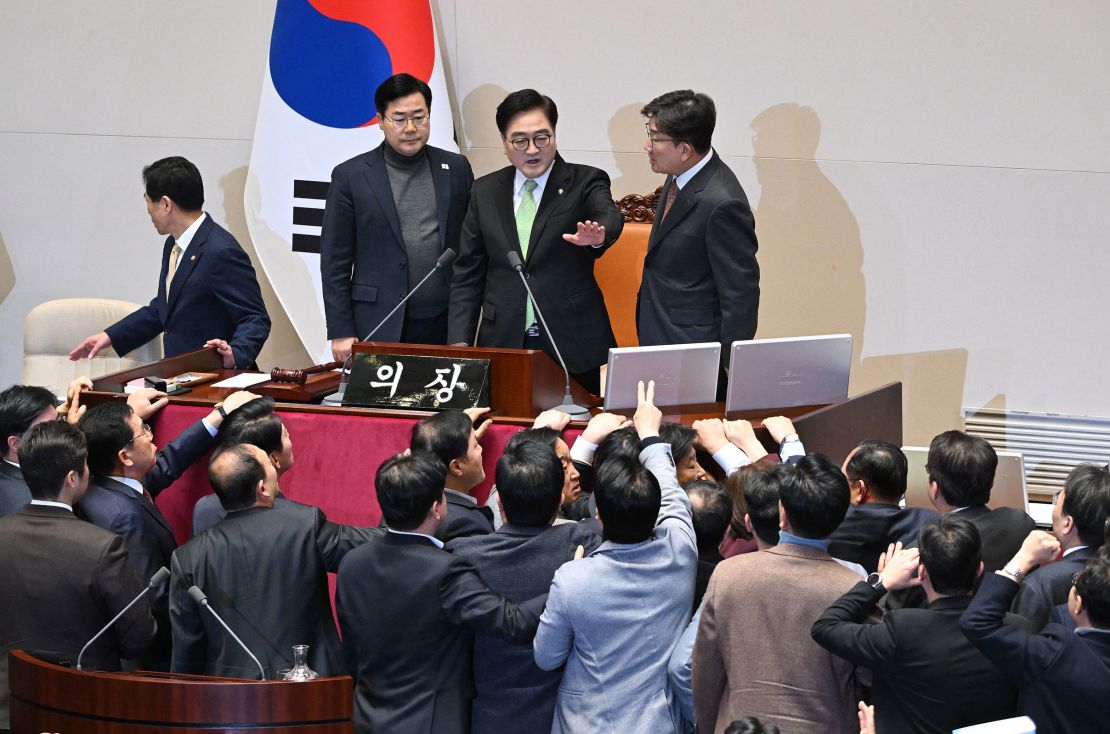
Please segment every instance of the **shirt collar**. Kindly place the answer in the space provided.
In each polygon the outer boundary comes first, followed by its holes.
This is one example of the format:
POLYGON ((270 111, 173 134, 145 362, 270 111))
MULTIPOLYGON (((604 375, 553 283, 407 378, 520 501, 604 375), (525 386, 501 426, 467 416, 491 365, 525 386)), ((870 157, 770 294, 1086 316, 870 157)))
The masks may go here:
POLYGON ((1061 557, 1066 557, 1074 552, 1085 549, 1089 546, 1083 545, 1078 545, 1080 546, 1075 546, 1064 551, 1063 552, 1061 557))
POLYGON ((1092 636, 1101 634, 1104 635, 1110 634, 1110 629, 1090 627, 1080 627, 1075 629, 1075 634, 1082 636, 1086 636, 1090 635, 1092 636))
MULTIPOLYGON (((545 188, 554 166, 554 160, 546 171, 533 179, 537 185, 533 193, 533 197, 538 205, 542 198, 545 188)), ((518 202, 523 196, 525 182, 529 179, 517 168, 514 178, 514 202, 518 202)))
POLYGON ((188 247, 202 223, 204 222, 207 216, 203 211, 200 217, 196 220, 182 233, 181 237, 176 239, 175 243, 181 250, 182 255, 188 247))
POLYGON ((445 494, 450 495, 462 500, 464 502, 469 505, 477 507, 477 500, 473 497, 467 494, 451 489, 445 488, 445 494))
POLYGON ((444 549, 444 543, 433 536, 420 533, 396 530, 391 528, 387 528, 387 532, 400 535, 406 535, 424 538, 435 544, 437 548, 444 549))
POLYGON ((780 530, 779 535, 779 544, 788 543, 827 551, 828 539, 821 539, 805 538, 780 530))
POLYGON ((704 158, 685 172, 675 177, 675 184, 681 189, 699 172, 704 168, 713 157, 713 152, 711 148, 704 158))
POLYGON ((73 511, 71 506, 67 504, 55 501, 51 501, 32 499, 30 502, 31 505, 40 506, 45 506, 61 508, 68 510, 71 512, 73 511))
POLYGON ((10 465, 18 469, 20 468, 20 465, 16 462, 11 461, 6 459, 4 459, 5 462, 10 465))
POLYGON ((121 476, 110 476, 108 477, 129 487, 139 495, 142 496, 146 493, 142 484, 137 479, 121 476))

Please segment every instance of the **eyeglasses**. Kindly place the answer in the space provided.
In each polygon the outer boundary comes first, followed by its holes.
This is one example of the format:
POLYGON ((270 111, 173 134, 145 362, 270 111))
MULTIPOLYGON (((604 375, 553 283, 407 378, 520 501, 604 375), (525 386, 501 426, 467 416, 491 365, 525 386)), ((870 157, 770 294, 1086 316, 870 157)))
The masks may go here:
POLYGON ((508 141, 514 149, 518 151, 524 151, 528 149, 530 144, 534 144, 537 149, 544 149, 548 147, 553 139, 554 135, 547 133, 539 133, 530 138, 526 136, 514 137, 508 141))
POLYGON ((657 131, 651 128, 650 124, 645 124, 645 133, 650 144, 653 145, 657 143, 670 142, 675 143, 675 138, 665 138, 656 136, 657 131))
POLYGON ((132 437, 124 446, 128 446, 141 437, 145 436, 148 438, 152 439, 153 435, 152 429, 149 424, 143 423, 142 428, 140 433, 132 437))
POLYGON ((409 123, 412 123, 413 127, 417 129, 422 129, 427 127, 430 119, 429 115, 418 114, 411 117, 398 118, 386 117, 386 118, 398 132, 402 132, 407 128, 409 123))

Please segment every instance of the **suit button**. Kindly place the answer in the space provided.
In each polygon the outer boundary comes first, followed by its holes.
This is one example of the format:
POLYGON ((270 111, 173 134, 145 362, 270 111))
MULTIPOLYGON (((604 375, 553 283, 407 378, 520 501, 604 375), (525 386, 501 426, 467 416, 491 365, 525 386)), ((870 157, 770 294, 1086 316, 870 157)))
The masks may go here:
POLYGON ((401 293, 399 297, 399 301, 405 300, 404 299, 406 295, 405 293, 401 293))
POLYGON ((400 262, 402 263, 399 263, 399 269, 403 270, 406 268, 406 264, 404 262, 400 262))

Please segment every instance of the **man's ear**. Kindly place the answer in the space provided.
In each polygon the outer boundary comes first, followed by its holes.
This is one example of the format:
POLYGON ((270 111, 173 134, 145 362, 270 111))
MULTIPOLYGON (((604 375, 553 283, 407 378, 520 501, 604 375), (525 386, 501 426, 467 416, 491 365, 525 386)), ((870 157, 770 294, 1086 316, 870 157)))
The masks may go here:
POLYGON ((9 435, 7 441, 7 452, 17 455, 20 438, 15 435, 9 435))
POLYGON ((255 498, 256 502, 262 501, 261 502, 265 503, 269 500, 266 490, 265 481, 260 479, 256 486, 255 498))
POLYGON ((857 491, 858 495, 858 504, 864 504, 870 499, 871 493, 870 488, 864 480, 861 479, 856 481, 858 482, 858 487, 857 491))
POLYGON ((458 459, 452 459, 448 466, 448 472, 452 475, 460 478, 463 474, 463 470, 460 463, 458 459))
POLYGON ((117 462, 125 467, 130 467, 134 465, 134 461, 131 459, 128 448, 124 447, 117 452, 117 462))
MULTIPOLYGON (((985 568, 984 564, 981 560, 978 566, 977 575, 976 573, 977 578, 982 576, 985 568)), ((922 564, 921 568, 924 569, 924 567, 922 564)))
POLYGON ((784 507, 780 500, 779 505, 779 526, 780 530, 787 530, 789 526, 788 516, 784 507))
POLYGON ((748 533, 754 536, 754 527, 752 523, 750 514, 745 513, 743 520, 744 526, 748 533))

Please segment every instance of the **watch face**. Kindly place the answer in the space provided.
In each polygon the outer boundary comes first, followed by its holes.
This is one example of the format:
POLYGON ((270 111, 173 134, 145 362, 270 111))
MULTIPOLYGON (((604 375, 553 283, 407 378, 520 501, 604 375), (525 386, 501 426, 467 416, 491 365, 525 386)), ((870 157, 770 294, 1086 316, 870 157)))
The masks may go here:
POLYGON ((876 572, 871 572, 866 579, 867 583, 873 586, 877 586, 880 582, 880 575, 876 572))

